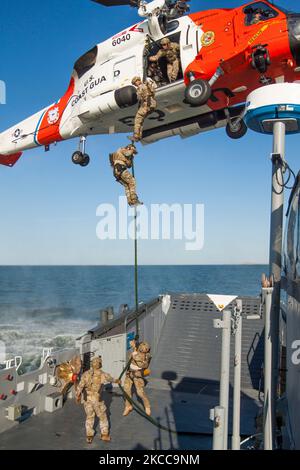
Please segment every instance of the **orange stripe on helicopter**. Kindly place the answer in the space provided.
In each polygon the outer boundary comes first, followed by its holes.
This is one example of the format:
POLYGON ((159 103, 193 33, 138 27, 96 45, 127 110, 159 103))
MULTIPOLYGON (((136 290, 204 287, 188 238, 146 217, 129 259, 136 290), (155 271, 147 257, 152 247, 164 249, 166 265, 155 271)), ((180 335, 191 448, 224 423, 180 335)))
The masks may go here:
POLYGON ((140 27, 139 26, 144 22, 141 22, 137 24, 130 28, 129 31, 138 32, 144 32, 144 29, 140 27))
POLYGON ((60 134, 60 130, 59 129, 61 120, 64 112, 67 106, 69 101, 73 94, 75 86, 75 82, 73 77, 72 77, 67 91, 63 97, 56 103, 49 108, 44 115, 37 132, 37 142, 41 145, 47 145, 53 142, 59 141, 63 140, 60 134))
POLYGON ((14 166, 17 161, 18 161, 22 154, 22 152, 18 152, 18 153, 10 155, 1 155, 0 153, 0 164, 3 165, 11 167, 14 166))

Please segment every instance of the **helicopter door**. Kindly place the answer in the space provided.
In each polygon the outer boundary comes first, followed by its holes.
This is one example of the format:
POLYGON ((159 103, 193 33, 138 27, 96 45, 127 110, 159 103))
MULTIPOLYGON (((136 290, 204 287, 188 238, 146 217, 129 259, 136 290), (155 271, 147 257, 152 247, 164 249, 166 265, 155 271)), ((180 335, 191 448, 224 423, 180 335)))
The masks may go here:
MULTIPOLYGON (((165 57, 160 58, 158 62, 158 72, 151 71, 151 62, 149 61, 149 57, 156 55, 160 49, 160 41, 156 41, 150 40, 147 46, 146 58, 145 63, 145 68, 147 76, 153 79, 156 83, 158 87, 161 87, 169 84, 169 81, 167 73, 167 62, 165 57)), ((179 32, 165 36, 172 42, 180 45, 180 30, 179 32)), ((181 80, 183 77, 182 68, 180 65, 180 69, 178 75, 177 80, 181 80)), ((176 21, 177 25, 177 30, 180 22, 176 21)), ((171 32, 173 30, 170 28, 171 32)))

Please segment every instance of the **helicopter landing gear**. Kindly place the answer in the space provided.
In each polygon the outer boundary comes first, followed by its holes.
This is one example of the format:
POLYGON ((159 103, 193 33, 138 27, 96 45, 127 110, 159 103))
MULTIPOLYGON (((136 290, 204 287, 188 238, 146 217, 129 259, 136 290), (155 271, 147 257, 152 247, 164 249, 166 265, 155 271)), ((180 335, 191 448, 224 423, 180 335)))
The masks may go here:
POLYGON ((85 152, 86 141, 86 137, 82 136, 80 139, 79 148, 79 150, 74 152, 72 156, 72 162, 77 165, 79 165, 83 167, 86 167, 90 162, 90 157, 85 152))
POLYGON ((78 164, 83 167, 87 166, 90 162, 90 157, 86 154, 81 153, 83 152, 77 151, 73 153, 72 158, 72 162, 77 165, 78 164))
POLYGON ((260 44, 253 47, 253 50, 251 58, 251 65, 253 69, 257 70, 260 74, 260 78, 259 82, 264 85, 269 85, 273 80, 265 75, 268 69, 271 64, 270 54, 266 44, 262 45, 260 44))
POLYGON ((231 119, 230 114, 228 109, 226 109, 225 112, 227 119, 226 132, 229 137, 236 140, 241 138, 244 137, 248 130, 248 129, 244 121, 241 117, 232 118, 231 119))
POLYGON ((188 77, 190 81, 189 85, 185 88, 185 101, 189 104, 193 106, 201 106, 207 103, 207 101, 211 98, 212 92, 212 87, 224 73, 223 69, 219 66, 216 71, 209 81, 201 79, 195 79, 193 72, 188 72, 188 77))
POLYGON ((206 80, 198 79, 192 79, 191 77, 191 81, 185 90, 185 99, 187 103, 193 106, 201 106, 207 103, 210 97, 212 92, 211 87, 206 80))
POLYGON ((235 121, 231 120, 231 122, 227 124, 226 128, 226 132, 229 137, 233 139, 239 139, 243 137, 244 137, 248 130, 248 129, 245 123, 244 123, 243 119, 236 119, 235 121))

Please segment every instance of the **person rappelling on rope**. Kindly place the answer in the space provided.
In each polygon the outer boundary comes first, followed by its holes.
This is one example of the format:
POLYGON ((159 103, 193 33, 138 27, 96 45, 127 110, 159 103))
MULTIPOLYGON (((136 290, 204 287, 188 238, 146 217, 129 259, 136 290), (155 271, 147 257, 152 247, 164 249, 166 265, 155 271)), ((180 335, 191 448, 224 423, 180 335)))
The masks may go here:
POLYGON ((130 173, 129 169, 132 168, 134 156, 138 153, 134 144, 133 143, 123 147, 119 148, 115 153, 110 154, 110 162, 113 169, 113 173, 117 181, 124 186, 127 199, 129 206, 134 206, 143 204, 138 198, 136 191, 136 182, 134 176, 130 173))
POLYGON ((139 142, 142 138, 144 122, 148 115, 155 111, 157 104, 155 97, 156 84, 150 78, 143 82, 140 77, 137 76, 132 79, 132 83, 137 89, 137 95, 139 103, 139 107, 135 118, 134 127, 134 131, 133 136, 129 136, 129 140, 133 142, 139 142))
MULTIPOLYGON (((147 342, 142 342, 138 344, 134 339, 130 344, 132 351, 130 358, 131 359, 129 367, 126 373, 126 377, 124 383, 124 390, 129 397, 132 398, 132 388, 134 384, 138 396, 142 401, 147 415, 151 416, 151 409, 149 400, 145 392, 145 382, 144 377, 149 374, 148 368, 151 360, 150 347, 147 342)), ((127 416, 133 409, 131 403, 126 399, 123 416, 127 416)))

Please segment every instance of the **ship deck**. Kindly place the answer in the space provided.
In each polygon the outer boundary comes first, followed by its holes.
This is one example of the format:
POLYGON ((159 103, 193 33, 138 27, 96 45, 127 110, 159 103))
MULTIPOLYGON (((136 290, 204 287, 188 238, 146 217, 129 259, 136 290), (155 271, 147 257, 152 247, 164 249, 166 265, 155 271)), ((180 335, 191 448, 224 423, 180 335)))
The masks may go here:
MULTIPOLYGON (((197 435, 181 435, 161 430, 134 411, 127 417, 122 416, 124 404, 121 391, 117 388, 104 392, 104 400, 107 406, 112 438, 111 443, 105 443, 99 440, 99 428, 96 421, 96 433, 92 445, 87 444, 85 438, 85 415, 83 406, 77 405, 74 400, 68 400, 62 409, 58 410, 54 413, 45 412, 28 420, 1 434, 0 450, 30 449, 41 450, 81 450, 91 449, 110 450, 165 450, 176 449, 203 450, 212 448, 212 423, 209 419, 209 409, 218 404, 219 384, 210 382, 184 382, 172 383, 167 381, 153 379, 148 383, 147 390, 152 406, 152 416, 162 424, 178 431, 197 433, 204 433, 197 435)), ((254 431, 254 418, 258 409, 258 403, 253 390, 243 391, 241 407, 241 435, 251 435, 254 431)))
MULTIPOLYGON (((213 327, 213 319, 222 317, 207 295, 197 294, 171 295, 169 311, 160 332, 155 327, 151 336, 151 321, 162 318, 161 304, 156 302, 152 308, 149 304, 144 306, 145 316, 140 322, 142 331, 147 331, 147 339, 154 348, 151 371, 146 390, 152 405, 152 416, 163 425, 175 431, 175 433, 159 429, 135 411, 126 417, 122 416, 124 402, 121 390, 117 387, 104 391, 103 398, 107 406, 111 428, 112 441, 108 443, 100 442, 98 432, 92 444, 88 445, 85 438, 85 415, 83 407, 76 404, 74 400, 68 398, 62 409, 56 409, 52 414, 45 411, 19 423, 12 423, 13 427, 7 429, 0 435, 0 449, 112 449, 125 450, 132 449, 163 450, 176 449, 199 450, 212 448, 213 423, 209 419, 210 409, 219 404, 219 390, 221 347, 221 334, 213 327)), ((260 406, 258 399, 261 382, 261 375, 263 356, 263 322, 258 314, 260 306, 260 298, 242 297, 244 310, 241 387, 241 436, 249 436, 255 433, 255 417, 260 406)), ((110 335, 118 334, 120 328, 124 323, 124 317, 113 321, 110 332, 102 328, 91 332, 96 341, 105 334, 110 335)), ((230 389, 229 434, 231 433, 233 369, 231 370, 230 389)), ((231 365, 234 360, 234 337, 231 337, 231 365)), ((31 408, 37 407, 41 396, 35 395, 35 401, 31 404, 31 408)), ((106 356, 106 366, 110 358, 106 356)))

